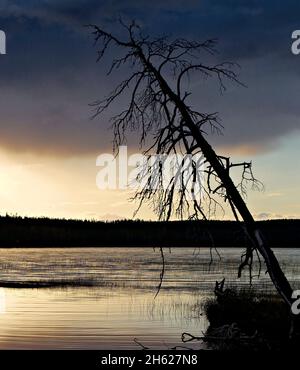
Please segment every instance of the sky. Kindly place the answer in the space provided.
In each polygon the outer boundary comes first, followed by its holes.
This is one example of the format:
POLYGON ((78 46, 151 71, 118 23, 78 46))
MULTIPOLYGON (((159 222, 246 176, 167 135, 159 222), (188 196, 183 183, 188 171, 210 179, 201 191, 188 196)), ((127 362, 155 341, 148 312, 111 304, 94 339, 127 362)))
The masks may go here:
MULTIPOLYGON (((247 202, 256 219, 300 217, 300 205, 298 192, 300 181, 298 160, 300 156, 299 139, 300 56, 291 54, 291 33, 300 27, 299 15, 300 3, 295 1, 198 0, 173 1, 115 0, 110 1, 92 0, 46 0, 8 1, 0 0, 0 29, 6 32, 7 55, 0 55, 0 194, 1 214, 98 219, 131 218, 136 205, 128 201, 130 195, 127 190, 99 190, 96 185, 96 159, 99 154, 112 152, 112 133, 109 127, 109 113, 94 119, 90 103, 106 95, 120 76, 106 77, 108 60, 96 64, 96 52, 90 32, 84 25, 97 24, 111 32, 118 32, 117 20, 120 16, 125 20, 135 19, 147 34, 155 35, 167 35, 171 38, 182 37, 195 40, 218 38, 218 60, 231 61, 239 64, 239 78, 246 86, 229 85, 225 93, 221 95, 216 84, 195 79, 190 84, 193 105, 205 111, 219 112, 224 128, 224 135, 208 137, 216 147, 219 154, 225 153, 237 160, 252 160, 256 175, 265 185, 265 192, 249 192, 247 202)), ((139 218, 154 218, 152 211, 146 208, 139 214, 139 218)), ((132 134, 131 151, 139 150, 132 134)))

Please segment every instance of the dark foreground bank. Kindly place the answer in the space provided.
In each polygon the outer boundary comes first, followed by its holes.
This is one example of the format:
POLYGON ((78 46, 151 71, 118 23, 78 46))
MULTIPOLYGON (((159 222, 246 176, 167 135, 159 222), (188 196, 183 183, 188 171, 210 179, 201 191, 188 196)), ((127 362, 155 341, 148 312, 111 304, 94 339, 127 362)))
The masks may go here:
MULTIPOLYGON (((210 349, 222 351, 243 351, 247 350, 262 351, 276 350, 277 351, 295 349, 299 348, 300 342, 300 321, 299 317, 291 314, 290 310, 280 297, 276 295, 272 296, 265 296, 261 293, 253 291, 249 288, 245 290, 239 291, 235 289, 215 290, 216 297, 207 301, 204 305, 204 311, 209 322, 209 326, 204 336, 201 340, 206 342, 210 349)), ((195 341, 200 338, 190 337, 195 341)), ((191 338, 187 335, 187 341, 191 338)))

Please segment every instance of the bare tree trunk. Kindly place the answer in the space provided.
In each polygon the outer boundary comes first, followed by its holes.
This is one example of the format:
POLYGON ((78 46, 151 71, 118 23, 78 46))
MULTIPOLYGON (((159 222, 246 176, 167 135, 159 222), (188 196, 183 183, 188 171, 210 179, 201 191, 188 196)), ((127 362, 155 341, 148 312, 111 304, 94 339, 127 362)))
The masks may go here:
MULTIPOLYGON (((263 258, 267 267, 268 272, 274 285, 279 293, 288 305, 292 305, 292 289, 287 279, 280 266, 276 257, 264 238, 261 231, 258 228, 255 221, 242 197, 225 169, 218 159, 217 155, 199 131, 197 127, 194 127, 193 129, 197 142, 201 148, 205 157, 209 161, 225 187, 228 195, 244 221, 246 231, 255 248, 259 251, 263 258)), ((194 125, 192 121, 190 125, 194 125)))
POLYGON ((155 67, 145 58, 141 51, 139 55, 146 68, 150 70, 156 77, 162 90, 173 102, 178 108, 186 124, 192 133, 203 154, 221 180, 223 185, 226 189, 228 196, 244 221, 246 231, 254 247, 259 251, 263 258, 267 267, 267 270, 274 285, 280 295, 290 307, 292 303, 292 289, 285 275, 282 270, 276 257, 264 238, 246 204, 231 178, 211 146, 206 140, 199 129, 195 124, 189 114, 183 101, 175 94, 166 81, 155 67))
MULTIPOLYGON (((234 214, 239 213, 244 222, 244 227, 253 247, 263 258, 272 281, 275 287, 289 307, 292 303, 292 289, 281 268, 276 257, 267 243, 258 227, 243 198, 231 179, 229 172, 217 154, 203 136, 200 128, 193 117, 193 111, 190 111, 185 103, 185 96, 181 98, 180 85, 182 76, 192 69, 197 69, 203 72, 206 76, 212 73, 217 75, 222 86, 222 75, 237 82, 236 75, 226 69, 220 69, 220 65, 212 67, 190 63, 185 59, 194 51, 199 49, 210 49, 210 42, 200 44, 178 39, 173 43, 167 44, 161 39, 152 41, 140 34, 139 39, 135 39, 134 29, 138 29, 134 21, 129 27, 121 23, 129 33, 129 38, 127 42, 121 41, 114 36, 102 30, 98 26, 93 26, 95 37, 95 42, 102 41, 102 49, 97 53, 100 60, 111 43, 128 50, 127 54, 119 59, 114 60, 108 73, 131 60, 131 67, 135 66, 136 59, 143 69, 135 72, 118 86, 107 99, 95 103, 98 108, 96 114, 100 114, 127 88, 133 80, 137 78, 132 93, 129 108, 114 119, 116 141, 120 142, 128 125, 134 126, 131 121, 139 121, 143 131, 141 142, 145 139, 145 131, 153 126, 152 120, 145 126, 145 121, 153 106, 157 108, 156 104, 166 109, 168 125, 172 126, 177 112, 180 112, 180 123, 187 128, 197 146, 204 156, 221 183, 221 187, 226 190, 226 198, 230 201, 234 214), (172 74, 176 75, 176 66, 181 66, 180 71, 177 75, 177 94, 170 86, 160 71, 170 62, 172 74), (142 94, 142 98, 136 100, 137 91, 142 80, 148 87, 142 94), (175 109, 173 118, 169 116, 167 104, 172 103, 175 109), (151 61, 152 56, 162 59, 156 68, 151 61), (157 91, 153 91, 153 85, 158 87, 157 91), (177 49, 177 55, 171 55, 177 49), (148 103, 149 98, 153 104, 148 103), (164 94, 160 98, 160 92, 164 94)), ((171 131, 170 140, 175 147, 174 137, 171 131)), ((167 204, 173 203, 173 192, 167 204)), ((145 200, 145 192, 140 199, 145 200)), ((153 121, 156 121, 155 108, 153 121)), ((168 218, 171 211, 169 206, 168 218)))

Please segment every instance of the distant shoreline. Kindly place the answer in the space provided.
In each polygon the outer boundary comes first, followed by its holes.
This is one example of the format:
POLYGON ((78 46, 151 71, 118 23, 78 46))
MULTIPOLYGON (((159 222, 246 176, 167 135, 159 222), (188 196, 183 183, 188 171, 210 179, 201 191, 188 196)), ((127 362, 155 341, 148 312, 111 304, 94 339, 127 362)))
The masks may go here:
MULTIPOLYGON (((37 218, 2 216, 0 220, 0 248, 24 248, 37 247, 41 248, 76 247, 193 247, 245 247, 249 244, 240 224, 234 221, 172 221, 168 222, 146 221, 137 221, 127 220, 107 222, 101 221, 88 221, 42 218, 37 218)), ((270 220, 268 221, 258 221, 259 227, 264 233, 272 248, 300 248, 300 220, 270 220)))
POLYGON ((92 287, 97 286, 91 282, 87 281, 79 281, 81 280, 75 281, 56 281, 52 280, 54 281, 28 281, 24 282, 10 281, 0 281, 0 287, 3 288, 13 288, 32 289, 37 288, 35 289, 46 288, 50 289, 53 288, 59 288, 80 287, 92 287))

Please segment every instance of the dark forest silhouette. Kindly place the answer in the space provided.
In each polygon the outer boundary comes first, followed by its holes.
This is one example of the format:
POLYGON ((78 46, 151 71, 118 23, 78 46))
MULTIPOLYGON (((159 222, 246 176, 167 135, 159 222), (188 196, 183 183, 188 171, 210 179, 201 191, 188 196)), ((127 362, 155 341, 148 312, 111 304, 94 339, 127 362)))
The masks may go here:
MULTIPOLYGON (((4 248, 11 247, 117 247, 186 247, 199 248, 203 247, 212 248, 211 238, 214 242, 214 247, 246 247, 247 240, 242 232, 238 223, 234 221, 178 221, 166 222, 160 221, 124 220, 107 222, 43 218, 37 218, 4 216, 0 218, 0 247, 4 248)), ((272 248, 298 248, 300 243, 300 236, 298 231, 300 227, 300 220, 274 220, 258 222, 259 226, 266 236, 272 248)))

